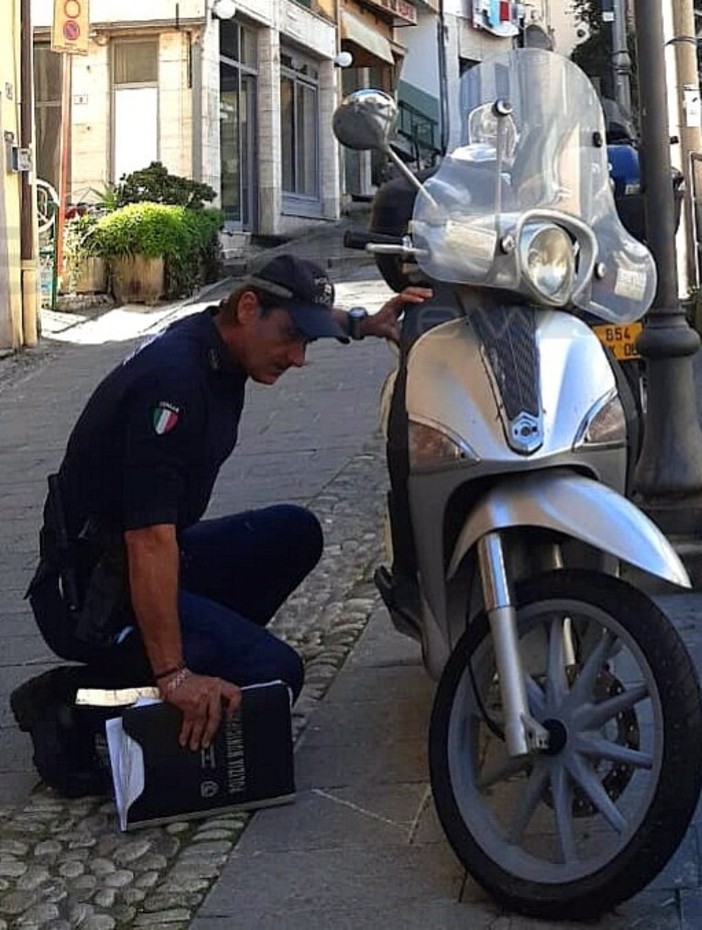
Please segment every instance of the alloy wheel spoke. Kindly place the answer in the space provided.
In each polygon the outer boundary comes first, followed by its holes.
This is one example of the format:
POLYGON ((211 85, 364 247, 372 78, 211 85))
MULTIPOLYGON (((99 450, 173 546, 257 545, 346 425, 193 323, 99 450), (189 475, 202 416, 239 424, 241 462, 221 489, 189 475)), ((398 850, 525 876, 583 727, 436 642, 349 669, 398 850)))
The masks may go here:
POLYGON ((476 784, 479 790, 483 791, 498 783, 509 780, 512 777, 525 769, 531 762, 530 758, 525 756, 516 758, 505 756, 506 757, 489 765, 485 766, 479 778, 476 779, 476 784))
POLYGON ((564 619, 559 616, 555 616, 550 624, 548 634, 548 660, 546 690, 546 702, 548 707, 553 708, 559 707, 568 691, 565 667, 564 619))
POLYGON ((545 703, 546 699, 543 690, 530 674, 525 674, 525 683, 530 710, 538 716, 542 715, 545 711, 545 703))
POLYGON ((642 683, 636 686, 628 688, 619 694, 593 705, 585 705, 577 714, 582 729, 597 729, 619 714, 629 710, 637 704, 648 697, 649 693, 646 684, 642 683))
POLYGON ((579 705, 590 700, 592 696, 598 676, 604 664, 611 653, 617 640, 616 636, 610 630, 603 630, 600 640, 584 664, 576 681, 571 690, 569 699, 572 705, 579 705))
POLYGON ((640 769, 650 770, 653 766, 653 757, 651 753, 639 751, 608 740, 598 735, 582 734, 578 739, 576 745, 577 750, 586 756, 628 765, 640 769))
POLYGON ((578 755, 573 753, 566 762, 571 775, 575 781, 585 793, 597 809, 613 829, 620 834, 626 829, 627 821, 607 794, 597 774, 591 766, 578 755))
POLYGON ((524 832, 541 801, 544 789, 548 783, 549 775, 549 769, 545 763, 537 761, 524 790, 511 823, 508 834, 509 841, 515 844, 520 843, 524 832))
POLYGON ((558 838, 564 863, 572 862, 577 859, 575 840, 573 828, 573 818, 572 809, 573 797, 572 784, 565 766, 556 764, 551 777, 551 785, 554 807, 554 813, 558 838))

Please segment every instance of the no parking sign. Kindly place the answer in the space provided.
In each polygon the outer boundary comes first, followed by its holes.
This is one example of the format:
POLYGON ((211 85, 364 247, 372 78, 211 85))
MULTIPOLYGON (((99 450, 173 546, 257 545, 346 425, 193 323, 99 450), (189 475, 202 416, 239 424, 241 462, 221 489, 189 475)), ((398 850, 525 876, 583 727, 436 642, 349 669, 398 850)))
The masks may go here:
POLYGON ((51 47, 52 51, 78 54, 88 54, 89 24, 89 0, 54 0, 54 11, 51 47))

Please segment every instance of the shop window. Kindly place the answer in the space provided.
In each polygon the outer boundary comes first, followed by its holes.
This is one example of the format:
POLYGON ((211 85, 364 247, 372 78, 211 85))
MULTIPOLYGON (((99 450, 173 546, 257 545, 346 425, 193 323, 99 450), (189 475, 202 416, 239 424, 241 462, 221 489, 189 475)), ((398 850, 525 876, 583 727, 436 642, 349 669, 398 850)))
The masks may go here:
POLYGON ((239 63, 255 69, 257 65, 257 35, 255 31, 232 20, 219 20, 220 42, 220 57, 239 63))
POLYGON ((251 230, 255 228, 258 196, 256 103, 257 99, 256 51, 257 37, 255 31, 233 21, 220 21, 220 200, 227 228, 251 230))
POLYGON ((318 71, 315 63, 294 53, 281 51, 281 122, 283 191, 285 195, 313 200, 319 198, 319 104, 318 71))
POLYGON ((123 175, 146 167, 153 161, 158 160, 159 125, 158 102, 158 39, 139 40, 117 40, 112 45, 113 153, 113 180, 118 181, 123 175))
POLYGON ((158 41, 149 40, 116 41, 113 46, 113 60, 114 64, 113 81, 115 85, 134 84, 155 84, 158 80, 158 41))

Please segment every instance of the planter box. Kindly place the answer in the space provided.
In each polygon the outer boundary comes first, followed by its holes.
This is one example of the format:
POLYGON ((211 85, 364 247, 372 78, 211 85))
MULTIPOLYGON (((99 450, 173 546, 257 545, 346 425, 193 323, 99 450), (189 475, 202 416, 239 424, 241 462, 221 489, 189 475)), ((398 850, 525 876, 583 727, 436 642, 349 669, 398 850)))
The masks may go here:
POLYGON ((107 290, 106 283, 106 271, 105 260, 100 257, 89 257, 80 264, 76 277, 75 286, 74 291, 79 294, 88 294, 103 293, 107 290))
POLYGON ((118 257, 111 261, 112 275, 112 290, 118 303, 138 303, 155 304, 165 293, 165 270, 163 258, 147 258, 142 255, 118 257))

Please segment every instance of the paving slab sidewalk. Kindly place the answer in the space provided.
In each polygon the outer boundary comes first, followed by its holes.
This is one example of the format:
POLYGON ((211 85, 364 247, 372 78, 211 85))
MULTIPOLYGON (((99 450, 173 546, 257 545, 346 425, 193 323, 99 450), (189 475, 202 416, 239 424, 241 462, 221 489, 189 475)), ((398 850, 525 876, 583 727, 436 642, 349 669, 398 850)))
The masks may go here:
MULTIPOLYGON (((357 930, 459 930, 530 930, 567 927, 568 923, 540 921, 503 913, 465 872, 450 851, 435 814, 428 783, 426 741, 433 687, 422 668, 417 646, 394 631, 384 610, 377 610, 319 707, 312 713, 295 755, 299 795, 295 805, 256 813, 191 926, 192 930, 220 930, 233 925, 239 930, 337 930, 342 927, 357 930)), ((612 930, 644 928, 652 930, 699 930, 702 913, 699 836, 702 814, 699 810, 677 854, 647 890, 588 926, 612 930)), ((702 609, 702 594, 681 594, 659 598, 660 605, 673 617, 698 662, 702 664, 702 634, 698 622, 702 609)))

